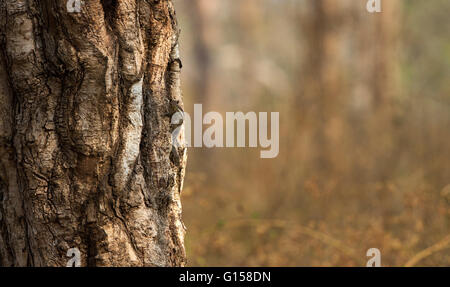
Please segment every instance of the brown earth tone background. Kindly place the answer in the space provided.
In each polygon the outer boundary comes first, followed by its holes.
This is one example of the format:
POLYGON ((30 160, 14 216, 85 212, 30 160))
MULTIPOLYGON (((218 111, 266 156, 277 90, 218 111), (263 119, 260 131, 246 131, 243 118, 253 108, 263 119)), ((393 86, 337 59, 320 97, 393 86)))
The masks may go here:
POLYGON ((381 249, 383 266, 450 266, 450 84, 450 36, 449 1, 384 0, 382 14, 368 14, 365 0, 287 0, 283 1, 269 0, 176 0, 174 2, 182 31, 180 40, 183 63, 182 81, 186 111, 192 114, 194 103, 203 103, 203 111, 256 111, 278 111, 280 115, 280 153, 276 159, 259 159, 259 149, 190 149, 185 186, 182 196, 184 221, 187 227, 186 246, 189 266, 366 266, 366 251, 373 247, 381 249))

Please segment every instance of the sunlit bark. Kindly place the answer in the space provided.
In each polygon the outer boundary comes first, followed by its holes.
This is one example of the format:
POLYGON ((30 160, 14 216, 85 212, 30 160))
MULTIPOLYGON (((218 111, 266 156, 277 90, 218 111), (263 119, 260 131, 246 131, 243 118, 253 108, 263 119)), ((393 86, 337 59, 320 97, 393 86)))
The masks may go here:
POLYGON ((172 1, 108 0, 81 1, 81 12, 68 12, 66 1, 0 0, 1 53, 0 58, 0 111, 0 263, 4 266, 65 266, 68 259, 65 254, 70 247, 80 249, 82 266, 179 266, 185 264, 184 237, 180 199, 186 160, 185 150, 179 149, 183 161, 174 163, 170 160, 171 146, 170 103, 174 101, 181 103, 179 76, 181 63, 178 58, 178 30, 172 1))

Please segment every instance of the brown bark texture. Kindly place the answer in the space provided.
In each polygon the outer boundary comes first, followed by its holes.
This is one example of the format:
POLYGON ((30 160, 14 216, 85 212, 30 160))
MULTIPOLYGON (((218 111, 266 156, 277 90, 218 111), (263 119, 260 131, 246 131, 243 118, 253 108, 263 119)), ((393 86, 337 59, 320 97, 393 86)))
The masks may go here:
POLYGON ((170 123, 174 103, 182 107, 179 76, 181 67, 178 49, 178 29, 173 5, 170 0, 81 0, 80 11, 68 11, 66 0, 0 0, 0 259, 0 266, 66 266, 68 248, 78 248, 81 252, 81 266, 185 266, 184 236, 185 230, 181 217, 180 193, 182 188, 186 161, 185 148, 172 149, 172 127, 170 123))

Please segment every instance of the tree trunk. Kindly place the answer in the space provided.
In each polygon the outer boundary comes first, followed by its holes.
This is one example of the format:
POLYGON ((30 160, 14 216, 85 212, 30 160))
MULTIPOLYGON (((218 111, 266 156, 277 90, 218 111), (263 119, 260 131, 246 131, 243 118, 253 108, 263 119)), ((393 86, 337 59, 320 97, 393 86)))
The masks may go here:
MULTIPOLYGON (((342 168, 347 160, 338 157, 349 143, 349 138, 354 137, 352 142, 359 143, 379 126, 386 136, 386 142, 393 138, 387 131, 391 127, 392 117, 390 113, 391 106, 398 94, 397 80, 398 70, 398 36, 399 28, 398 19, 401 19, 401 2, 397 0, 383 1, 382 13, 369 13, 366 9, 366 1, 342 0, 312 0, 307 2, 306 8, 300 16, 300 26, 306 42, 301 70, 300 89, 303 95, 298 98, 296 107, 303 122, 303 130, 314 127, 313 135, 315 148, 314 159, 318 168, 325 174, 335 167, 342 168)), ((375 138, 380 140, 380 133, 376 133, 375 138)))
POLYGON ((97 0, 81 1, 81 11, 68 9, 66 0, 0 0, 0 112, 0 265, 5 266, 65 266, 68 260, 67 252, 71 247, 80 249, 82 266, 181 266, 185 265, 184 236, 180 199, 186 161, 186 150, 180 147, 176 152, 180 157, 173 157, 170 118, 174 101, 182 106, 179 82, 181 63, 178 56, 178 31, 173 5, 170 0, 97 0))

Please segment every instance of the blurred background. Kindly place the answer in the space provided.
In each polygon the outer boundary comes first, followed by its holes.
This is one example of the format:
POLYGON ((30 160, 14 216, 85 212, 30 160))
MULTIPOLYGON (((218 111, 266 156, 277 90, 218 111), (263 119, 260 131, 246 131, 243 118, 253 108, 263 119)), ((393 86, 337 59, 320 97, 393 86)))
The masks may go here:
POLYGON ((382 0, 382 13, 368 14, 364 0, 174 0, 181 29, 181 45, 184 67, 182 75, 186 111, 193 115, 193 103, 202 103, 204 114, 208 111, 280 112, 280 153, 276 159, 259 159, 259 148, 240 148, 190 149, 184 190, 182 196, 185 223, 187 227, 186 247, 190 266, 366 266, 368 248, 380 248, 382 266, 450 266, 450 17, 450 0, 382 0))

